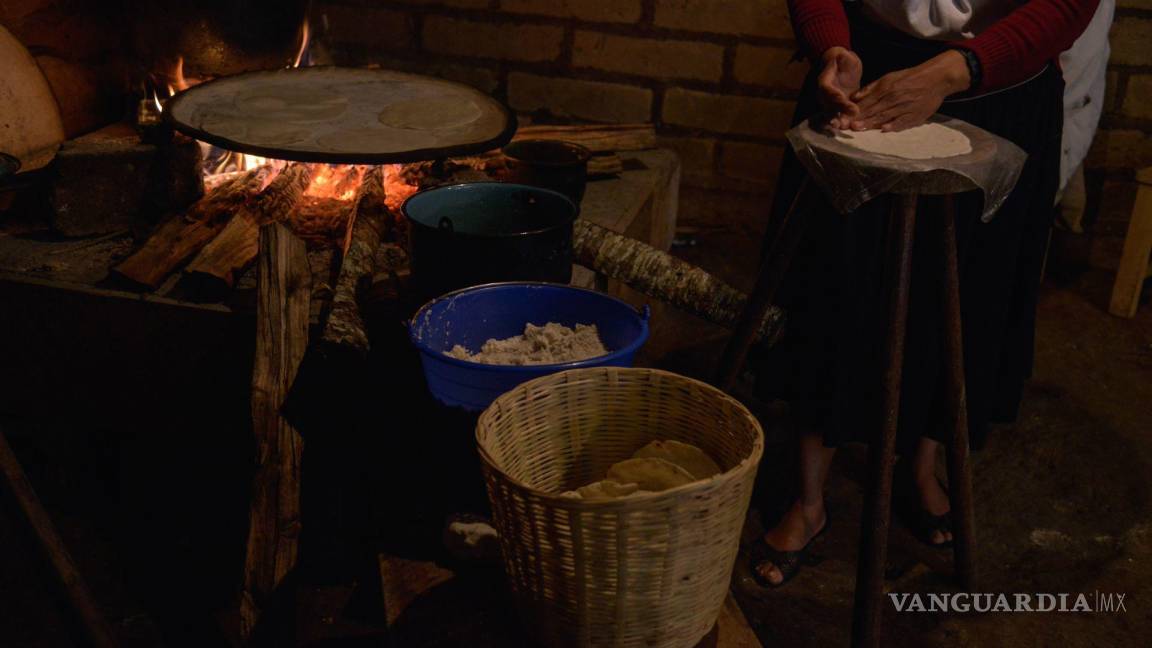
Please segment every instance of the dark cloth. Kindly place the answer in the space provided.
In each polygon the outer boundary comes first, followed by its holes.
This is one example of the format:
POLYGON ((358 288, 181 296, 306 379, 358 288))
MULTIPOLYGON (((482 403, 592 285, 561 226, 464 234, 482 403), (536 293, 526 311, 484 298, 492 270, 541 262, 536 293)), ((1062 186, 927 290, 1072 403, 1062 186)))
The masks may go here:
MULTIPOLYGON (((982 447, 990 422, 1010 422, 1016 417, 1025 381, 1031 376, 1037 299, 1059 171, 1063 82, 1053 65, 1020 85, 979 97, 945 103, 938 112, 967 121, 1020 146, 1029 156, 1016 186, 990 223, 979 220, 983 197, 976 191, 959 197, 957 222, 961 283, 960 288, 970 429, 973 447, 982 447)), ((776 299, 788 314, 788 327, 779 344, 755 358, 760 392, 789 401, 797 415, 822 429, 827 446, 868 440, 878 432, 887 296, 882 283, 886 227, 892 198, 884 195, 845 217, 823 203, 808 217, 804 238, 776 299)), ((943 282, 939 252, 929 244, 939 239, 941 198, 921 199, 916 225, 912 280, 898 440, 901 451, 908 451, 921 435, 945 441, 948 429, 943 386, 941 290, 943 282)), ((853 19, 852 43, 864 63, 864 85, 888 72, 917 65, 943 50, 946 44, 916 39, 853 19)), ((790 150, 781 169, 769 232, 790 205, 805 171, 790 150)), ((793 123, 797 123, 819 111, 814 69, 805 83, 793 123)))

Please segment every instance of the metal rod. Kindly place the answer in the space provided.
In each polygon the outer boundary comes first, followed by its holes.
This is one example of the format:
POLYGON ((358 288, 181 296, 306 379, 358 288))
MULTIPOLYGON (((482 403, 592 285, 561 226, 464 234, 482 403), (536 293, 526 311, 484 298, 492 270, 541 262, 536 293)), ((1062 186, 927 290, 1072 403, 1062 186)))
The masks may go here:
POLYGON ((802 181, 789 209, 784 215, 779 229, 759 268, 757 283, 749 297, 739 321, 725 349, 718 367, 716 383, 722 390, 729 392, 735 384, 743 365, 774 299, 801 239, 806 219, 802 212, 810 180, 806 176, 802 181))
POLYGON ((883 590, 891 509, 891 498, 896 436, 898 424, 910 286, 912 253, 917 202, 916 194, 899 195, 890 217, 887 238, 888 252, 885 271, 885 285, 889 290, 881 434, 870 446, 869 475, 859 547, 852 636, 852 645, 856 648, 875 648, 879 646, 879 633, 882 617, 883 590))
POLYGON ((973 591, 976 582, 974 511, 969 455, 969 439, 959 282, 955 198, 948 195, 945 200, 941 256, 944 264, 944 291, 942 303, 945 324, 944 349, 947 376, 946 393, 949 418, 953 423, 953 430, 947 450, 949 491, 955 532, 954 543, 954 561, 956 576, 962 589, 973 591))

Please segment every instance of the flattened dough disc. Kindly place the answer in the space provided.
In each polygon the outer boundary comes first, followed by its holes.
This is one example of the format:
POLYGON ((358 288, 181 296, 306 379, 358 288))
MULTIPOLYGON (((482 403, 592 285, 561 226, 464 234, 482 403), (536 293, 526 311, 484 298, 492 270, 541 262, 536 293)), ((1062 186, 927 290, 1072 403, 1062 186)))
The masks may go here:
POLYGON ((836 131, 835 138, 849 146, 868 152, 887 155, 905 159, 921 160, 953 157, 972 153, 971 141, 964 133, 939 123, 926 123, 912 128, 896 132, 886 132, 875 129, 864 131, 836 131))
POLYGON ((311 67, 247 73, 220 78, 188 89, 168 101, 164 116, 181 132, 224 148, 272 158, 311 162, 377 164, 418 161, 443 157, 474 154, 504 146, 514 133, 516 122, 508 110, 490 97, 471 87, 434 78, 384 70, 330 67, 311 67))

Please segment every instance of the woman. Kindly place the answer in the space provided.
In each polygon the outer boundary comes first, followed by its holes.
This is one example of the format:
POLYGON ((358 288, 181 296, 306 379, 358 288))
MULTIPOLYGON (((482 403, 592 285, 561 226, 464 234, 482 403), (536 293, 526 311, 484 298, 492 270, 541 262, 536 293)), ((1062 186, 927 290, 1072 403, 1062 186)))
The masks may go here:
MULTIPOLYGON (((1020 145, 1029 156, 1015 188, 991 222, 980 222, 980 196, 963 195, 958 213, 962 318, 972 445, 981 446, 990 422, 1013 421, 1032 363, 1035 310, 1042 263, 1060 169, 1063 82, 1054 59, 1072 44, 1090 20, 1099 0, 1031 0, 1021 5, 1002 0, 789 0, 792 22, 802 49, 814 63, 798 103, 796 122, 822 111, 832 128, 895 131, 917 126, 937 112, 964 120, 1020 145)), ((828 526, 822 490, 836 446, 848 441, 866 441, 877 433, 884 292, 880 282, 887 204, 878 198, 847 218, 824 208, 809 215, 806 235, 777 299, 790 315, 789 333, 759 362, 762 387, 788 402, 810 433, 800 436, 799 495, 777 524, 766 533, 753 571, 765 585, 780 585, 796 574, 809 542, 828 526)), ((948 428, 943 412, 938 263, 919 247, 913 253, 914 270, 907 333, 898 447, 902 460, 901 477, 918 537, 940 547, 951 542, 948 495, 934 474, 937 449, 948 428)), ((781 171, 774 211, 776 222, 793 197, 786 189, 798 186, 804 170, 790 154, 781 171)), ((925 209, 916 224, 916 240, 926 240, 941 223, 925 209)))

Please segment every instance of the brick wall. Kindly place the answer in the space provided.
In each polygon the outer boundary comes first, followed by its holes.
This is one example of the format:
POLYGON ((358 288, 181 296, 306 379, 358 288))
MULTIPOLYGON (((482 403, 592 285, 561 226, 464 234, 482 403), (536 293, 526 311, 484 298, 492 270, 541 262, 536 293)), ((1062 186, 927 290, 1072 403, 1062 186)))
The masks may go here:
POLYGON ((772 188, 794 99, 808 65, 789 61, 795 49, 784 0, 350 0, 324 0, 316 10, 327 19, 327 37, 337 61, 350 64, 372 63, 438 75, 471 84, 504 100, 518 112, 549 121, 655 122, 665 145, 680 151, 685 167, 685 181, 693 186, 765 193, 772 188))
MULTIPOLYGON (((686 183, 699 187, 770 193, 782 150, 782 137, 808 65, 789 61, 795 49, 784 0, 392 0, 322 0, 316 12, 326 17, 328 39, 339 62, 351 64, 379 63, 467 82, 506 101, 517 111, 543 119, 610 122, 654 121, 666 145, 682 153, 686 183)), ((1152 163, 1152 0, 1119 0, 1102 130, 1088 160, 1090 209, 1098 214, 1095 231, 1104 246, 1099 256, 1114 258, 1131 209, 1133 169, 1152 163)))
POLYGON ((1085 164, 1089 198, 1090 243, 1089 262, 1093 267, 1116 268, 1135 196, 1134 171, 1152 165, 1152 0, 1118 0, 1117 14, 1110 35, 1112 50, 1108 71, 1104 110, 1100 128, 1085 164))

